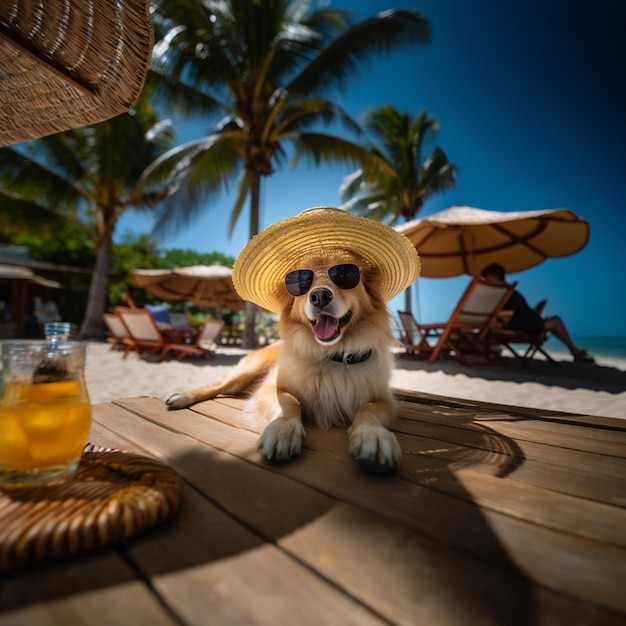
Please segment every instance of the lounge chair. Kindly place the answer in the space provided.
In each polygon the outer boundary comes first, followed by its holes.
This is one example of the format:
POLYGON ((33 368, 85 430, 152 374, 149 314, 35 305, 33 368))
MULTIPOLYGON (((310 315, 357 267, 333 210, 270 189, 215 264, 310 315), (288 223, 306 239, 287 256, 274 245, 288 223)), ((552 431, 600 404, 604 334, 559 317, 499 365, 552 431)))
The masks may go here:
POLYGON ((215 350, 218 344, 220 335, 225 325, 223 320, 219 320, 207 318, 202 328, 193 344, 177 343, 168 343, 164 351, 163 357, 172 352, 178 353, 177 360, 180 360, 190 355, 201 356, 214 356, 215 350))
POLYGON ((180 312, 170 311, 169 314, 170 321, 172 328, 179 330, 188 331, 192 330, 190 326, 186 315, 184 312, 180 312))
MULTIPOLYGON (((494 346, 503 346, 521 362, 525 365, 539 352, 549 361, 556 365, 560 365, 542 347, 549 335, 548 331, 543 331, 534 335, 520 330, 507 329, 497 324, 492 330, 489 337, 489 342, 494 346), (526 346, 524 352, 515 349, 512 344, 522 344, 526 346)), ((547 300, 542 300, 533 308, 537 313, 541 315, 546 304, 547 300)), ((510 312, 506 310, 501 310, 499 318, 500 323, 504 322, 503 316, 510 312)))
POLYGON ((144 308, 130 308, 129 307, 115 307, 115 314, 120 317, 124 325, 129 336, 134 343, 138 352, 143 356, 147 356, 159 354, 159 361, 164 359, 167 349, 170 344, 166 341, 156 324, 150 312, 144 308))
POLYGON ((487 284, 479 277, 475 277, 469 284, 446 323, 426 324, 416 324, 420 336, 412 351, 430 354, 428 364, 433 364, 444 350, 452 352, 459 361, 470 366, 477 356, 482 362, 493 362, 497 357, 490 349, 489 341, 490 333, 497 324, 498 314, 515 289, 516 284, 500 286, 487 284), (437 342, 433 345, 428 342, 429 337, 437 342))
POLYGON ((400 321, 401 329, 401 342, 405 349, 407 354, 419 356, 424 356, 431 353, 443 330, 443 326, 435 328, 426 329, 416 322, 411 312, 402 311, 398 311, 398 317, 400 321))
POLYGON ((107 341, 112 344, 110 349, 124 349, 123 359, 127 356, 129 351, 136 350, 135 342, 131 339, 121 318, 117 315, 113 313, 103 313, 102 319, 107 329, 108 333, 107 341))

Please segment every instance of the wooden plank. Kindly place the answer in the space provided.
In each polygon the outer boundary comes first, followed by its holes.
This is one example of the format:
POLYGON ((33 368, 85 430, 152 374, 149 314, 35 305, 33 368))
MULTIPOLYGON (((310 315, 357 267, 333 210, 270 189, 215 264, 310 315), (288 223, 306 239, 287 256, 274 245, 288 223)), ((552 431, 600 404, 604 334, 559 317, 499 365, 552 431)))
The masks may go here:
POLYGON ((613 431, 606 431, 595 428, 589 428, 578 426, 549 424, 545 422, 523 422, 499 421, 495 416, 487 421, 477 419, 477 424, 484 425, 502 435, 520 440, 529 441, 551 445, 558 447, 590 452, 597 454, 616 457, 622 459, 626 458, 626 435, 613 431))
MULTIPOLYGON (((619 583, 626 573, 626 554, 623 550, 540 526, 479 507, 469 498, 465 501, 425 486, 411 483, 396 477, 382 479, 362 474, 350 460, 308 450, 301 461, 279 466, 269 465, 270 470, 312 487, 317 490, 365 509, 452 547, 474 555, 508 571, 518 572, 522 563, 523 571, 532 573, 538 583, 567 595, 571 594, 609 609, 626 610, 626 602, 619 583), (534 550, 527 550, 530 543, 534 550)), ((174 413, 166 411, 161 401, 148 402, 143 401, 124 400, 134 411, 143 412, 153 421, 162 421, 166 428, 187 429, 191 436, 234 454, 241 444, 237 439, 243 433, 192 411, 174 413)), ((245 461, 260 462, 246 448, 245 461)), ((218 414, 222 408, 215 403, 215 410, 218 414)), ((253 433, 245 433, 246 437, 254 437, 253 433)), ((432 476, 433 484, 438 476, 432 476)))
MULTIPOLYGON (((256 452, 256 428, 242 427, 242 402, 233 398, 200 404, 197 410, 169 412, 161 401, 142 397, 94 407, 93 443, 154 455, 178 471, 185 480, 185 499, 180 515, 167 525, 138 536, 118 550, 42 569, 42 586, 33 586, 33 571, 26 575, 16 604, 0 615, 0 624, 67 623, 208 623, 391 624, 437 623, 442 624, 616 624, 624 622, 626 603, 622 589, 626 571, 626 550, 616 547, 624 540, 622 509, 548 491, 518 479, 527 462, 513 435, 489 434, 485 448, 443 442, 441 456, 419 453, 441 441, 407 433, 399 434, 406 458, 396 475, 381 477, 364 474, 347 455, 346 429, 323 431, 309 427, 305 451, 301 460, 282 465, 264 463, 256 452), (64 568, 75 565, 76 594, 61 595, 64 568), (497 473, 506 456, 522 462, 504 478, 497 473), (483 473, 470 463, 478 457, 483 473), (46 583, 53 591, 45 595, 46 583)), ((579 472, 599 484, 620 479, 603 473, 592 475, 579 468, 579 472)), ((14 590, 0 582, 0 608, 7 592, 14 590)), ((446 436, 456 429, 442 423, 446 436)))
MULTIPOLYGON (((561 531, 620 546, 626 547, 626 509, 613 507, 607 504, 570 496, 566 494, 551 492, 538 487, 518 482, 513 478, 504 478, 496 475, 477 472, 472 467, 471 456, 458 452, 454 463, 436 457, 412 454, 414 438, 400 435, 398 439, 405 455, 396 473, 399 477, 423 486, 470 502, 487 509, 561 531)), ((309 427, 307 439, 307 449, 328 453, 330 450, 336 456, 347 455, 344 441, 345 433, 338 429, 329 432, 309 427)))
MULTIPOLYGON (((123 425, 131 432, 134 440, 156 457, 163 459, 197 490, 248 525, 254 517, 254 527, 265 537, 275 539, 316 518, 334 505, 334 500, 301 484, 263 467, 234 458, 232 453, 237 453, 244 461, 258 457, 254 444, 257 435, 243 431, 238 431, 192 413, 181 418, 182 411, 175 412, 165 411, 160 401, 154 401, 146 411, 150 421, 120 410, 106 414, 106 424, 113 428, 123 425), (222 428, 229 428, 227 452, 220 451, 220 441, 212 435, 222 428), (172 426, 177 424, 193 431, 195 437, 207 440, 203 446, 188 435, 174 432, 172 426), (278 510, 275 505, 276 501, 293 502, 292 506, 278 510), (166 429, 154 423, 159 414, 164 420, 166 429)), ((137 405, 125 399, 124 403, 137 405)))
MULTIPOLYGON (((198 492, 196 486, 185 483, 183 504, 179 513, 170 523, 160 529, 139 536, 126 544, 150 577, 159 572, 185 568, 224 558, 257 547, 263 542, 262 538, 230 516, 221 508, 198 492)), ((142 420, 118 407, 110 405, 105 412, 97 411, 94 416, 98 426, 96 436, 99 444, 115 445, 115 433, 109 428, 119 419, 127 424, 134 440, 125 449, 142 452, 161 459, 174 458, 174 463, 167 463, 185 479, 184 468, 189 464, 197 467, 197 471, 211 481, 215 479, 214 471, 204 463, 193 443, 185 446, 180 440, 185 438, 163 430, 152 424, 142 420), (170 445, 175 454, 163 453, 164 447, 158 444, 165 441, 170 445), (149 446, 143 446, 143 439, 148 436, 149 446), (179 461, 173 457, 180 455, 179 461), (101 420, 106 426, 100 425, 101 420)))
POLYGON ((400 423, 408 429, 424 422, 438 426, 446 426, 454 428, 472 429, 481 428, 490 429, 506 427, 510 429, 510 433, 502 433, 520 440, 552 444, 557 446, 615 456, 622 458, 626 455, 626 433, 607 429, 557 422, 542 421, 499 413, 491 413, 467 411, 453 413, 443 410, 404 402, 400 404, 400 423), (411 422, 406 423, 401 417, 411 417, 411 422))
POLYGON ((484 428, 488 430, 498 427, 508 427, 512 430, 510 436, 515 436, 517 440, 552 444, 561 447, 570 447, 574 450, 579 450, 611 455, 623 458, 626 454, 626 432, 581 425, 573 425, 568 423, 541 421, 507 414, 466 411, 455 412, 403 402, 400 406, 398 422, 409 428, 424 422, 438 426, 468 429, 484 428), (407 425, 402 417, 410 417, 411 421, 407 425))
MULTIPOLYGON (((623 594, 621 582, 626 575, 626 551, 602 543, 563 533, 486 509, 482 509, 469 499, 465 501, 431 489, 396 479, 388 480, 362 476, 357 480, 350 479, 345 462, 326 457, 323 463, 325 472, 317 472, 321 464, 311 457, 316 453, 307 453, 307 460, 281 468, 283 473, 352 504, 377 514, 460 551, 473 555, 507 571, 524 572, 540 585, 615 610, 626 611, 626 599, 623 594)), ((431 476, 433 483, 438 480, 438 476, 431 476)))
POLYGON ((544 433, 548 436, 552 434, 565 435, 572 438, 575 447, 581 444, 574 439, 578 438, 583 441, 588 440, 608 444, 616 444, 617 449, 621 449, 622 454, 626 445, 626 431, 603 427, 593 424, 585 424, 565 422, 559 419, 540 419, 516 417, 512 420, 510 415, 494 412, 483 417, 478 418, 477 422, 485 422, 494 421, 508 423, 515 425, 528 426, 532 429, 532 433, 539 437, 544 433))
MULTIPOLYGON (((381 624, 367 609, 338 591, 307 568, 285 554, 255 532, 237 522, 198 492, 190 489, 186 496, 183 513, 174 525, 166 531, 134 540, 129 547, 129 553, 137 567, 149 575, 155 588, 168 606, 189 623, 234 623, 238 624, 280 622, 288 624, 295 614, 299 623, 368 624, 381 624), (232 539, 236 534, 249 537, 247 541, 232 539), (307 617, 300 620, 300 613, 305 613, 307 617)), ((236 492, 239 484, 231 483, 232 490, 236 492)), ((229 482, 228 476, 220 479, 229 482)))
POLYGON ((620 478, 626 475, 626 459, 612 456, 554 446, 547 444, 510 438, 495 432, 496 424, 471 426, 467 423, 450 426, 422 421, 418 421, 407 411, 394 425, 395 430, 409 434, 418 434, 445 442, 466 447, 494 451, 500 451, 507 448, 510 455, 515 455, 522 459, 532 459, 553 465, 574 468, 592 473, 620 478))
POLYGON ((143 582, 137 579, 134 572, 112 548, 99 553, 58 563, 13 573, 3 578, 0 584, 0 624, 4 626, 42 624, 88 624, 107 626, 118 626, 125 623, 164 625, 179 624, 178 619, 162 605, 143 582))
MULTIPOLYGON (((492 436, 487 439, 487 444, 480 448, 457 444, 443 445, 436 439, 425 437, 421 435, 411 439, 411 447, 403 442, 404 458, 401 467, 406 466, 411 456, 422 456, 426 455, 447 460, 451 465, 470 466, 473 470, 495 475, 506 475, 509 471, 514 472, 515 480, 554 491, 599 502, 620 506, 626 506, 626 490, 623 477, 595 476, 579 469, 560 466, 525 457, 520 449, 510 445, 510 441, 503 437, 492 436)), ((244 402, 239 398, 220 398, 215 400, 220 406, 219 413, 220 421, 236 425, 241 424, 244 402), (222 405, 229 409, 221 409, 222 405)), ((336 442, 332 436, 324 438, 324 449, 328 451, 330 445, 336 446, 336 454, 346 455, 345 433, 342 433, 340 441, 336 442), (329 445, 329 437, 332 441, 329 445)), ((211 402, 198 404, 193 410, 208 416, 216 412, 211 402)), ((310 434, 304 447, 311 448, 313 441, 310 434)))
POLYGON ((622 624, 624 620, 616 615, 538 587, 524 577, 503 572, 411 533, 405 529, 351 506, 341 504, 307 526, 281 540, 280 545, 333 582, 395 624, 447 624, 454 626, 461 624, 503 624, 512 625, 578 623, 612 625, 622 624))
POLYGON ((560 420, 566 423, 594 426, 621 432, 626 431, 626 421, 620 419, 608 417, 584 415, 565 412, 552 411, 544 409, 538 409, 457 398, 404 389, 394 389, 395 396, 401 400, 405 398, 410 402, 425 405, 439 406, 454 409, 464 409, 490 413, 497 412, 540 420, 556 421, 560 420))
MULTIPOLYGON (((425 486, 468 501, 489 509, 551 528, 620 546, 625 546, 626 511, 614 508, 606 504, 586 500, 560 493, 546 492, 542 489, 531 485, 525 487, 510 479, 505 480, 485 477, 471 470, 472 455, 460 452, 453 464, 432 458, 411 454, 413 438, 400 436, 400 441, 405 454, 404 462, 400 465, 399 475, 425 486), (464 484, 459 481, 459 472, 463 472, 464 484), (466 487, 470 484, 474 487, 471 493, 466 487), (433 476, 437 476, 437 481, 433 484, 433 476)), ((308 428, 307 449, 322 451, 326 453, 330 451, 342 458, 347 455, 347 444, 345 440, 345 430, 341 429, 325 432, 312 428, 308 428)), ((221 445, 230 445, 237 437, 229 432, 221 435, 221 445)), ((171 427, 172 419, 178 423, 177 413, 172 413, 168 423, 171 427)), ((220 445, 215 439, 216 431, 211 429, 212 443, 220 445)), ((200 418, 201 425, 206 426, 206 422, 200 418)), ((255 458, 253 453, 245 458, 255 458)))
POLYGON ((179 440, 187 438, 170 430, 165 430, 117 407, 95 418, 110 427, 126 426, 137 446, 148 448, 159 457, 168 457, 173 467, 195 486, 193 491, 187 488, 182 512, 167 529, 130 541, 128 551, 137 567, 147 574, 167 604, 191 623, 202 623, 208 614, 217 623, 248 623, 262 614, 259 624, 275 618, 288 623, 289 618, 304 611, 309 616, 298 623, 358 624, 380 624, 380 620, 276 549, 224 512, 221 508, 235 508, 240 517, 247 513, 266 535, 283 536, 320 515, 318 505, 312 508, 312 502, 323 502, 323 511, 333 502, 301 485, 272 474, 272 483, 276 484, 276 497, 291 497, 308 505, 291 509, 299 515, 279 513, 280 524, 268 526, 265 520, 274 509, 267 483, 262 491, 254 475, 268 473, 247 463, 235 463, 229 455, 215 451, 203 454, 206 449, 192 441, 182 444, 179 440), (266 587, 272 583, 285 594, 278 596, 266 587), (325 598, 323 606, 310 594, 314 591, 325 598), (219 508, 202 494, 207 494, 219 502, 219 508), (177 451, 175 455, 165 453, 165 449, 177 451), (309 498, 303 497, 303 491, 309 492, 309 498), (259 500, 260 493, 269 501, 259 500), (233 539, 238 533, 243 539, 233 539))
POLYGON ((171 573, 162 577, 158 585, 174 603, 186 622, 190 624, 242 625, 293 624, 300 626, 358 626, 389 625, 365 606, 346 595, 339 586, 335 587, 272 544, 266 544, 258 548, 208 565, 171 573))
POLYGON ((400 468, 413 464, 412 458, 432 457, 446 461, 451 470, 457 467, 468 467, 475 471, 494 476, 507 477, 537 487, 589 500, 622 507, 626 507, 626 489, 623 477, 600 476, 574 468, 558 466, 533 459, 526 459, 515 455, 511 456, 503 449, 498 452, 452 444, 421 436, 411 436, 408 444, 400 434, 404 454, 400 468))

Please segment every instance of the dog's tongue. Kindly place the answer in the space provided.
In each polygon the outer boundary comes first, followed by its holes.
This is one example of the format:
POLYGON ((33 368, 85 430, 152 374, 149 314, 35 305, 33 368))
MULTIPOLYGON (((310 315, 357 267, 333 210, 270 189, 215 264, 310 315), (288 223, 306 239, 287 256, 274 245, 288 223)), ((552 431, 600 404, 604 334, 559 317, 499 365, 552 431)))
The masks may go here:
POLYGON ((321 340, 327 340, 333 337, 337 331, 339 323, 338 319, 329 316, 321 315, 316 318, 315 324, 311 327, 317 338, 321 340))

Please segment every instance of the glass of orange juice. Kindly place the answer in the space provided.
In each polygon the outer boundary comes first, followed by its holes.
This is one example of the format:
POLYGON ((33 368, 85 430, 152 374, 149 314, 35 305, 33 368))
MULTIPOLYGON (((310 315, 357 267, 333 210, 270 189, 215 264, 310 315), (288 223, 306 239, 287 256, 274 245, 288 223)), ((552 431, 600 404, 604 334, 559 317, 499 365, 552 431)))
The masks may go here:
POLYGON ((2 343, 2 366, 3 388, 0 403, 0 487, 33 485, 58 481, 71 475, 76 470, 90 431, 91 419, 91 407, 84 378, 85 344, 77 341, 18 341, 2 343))

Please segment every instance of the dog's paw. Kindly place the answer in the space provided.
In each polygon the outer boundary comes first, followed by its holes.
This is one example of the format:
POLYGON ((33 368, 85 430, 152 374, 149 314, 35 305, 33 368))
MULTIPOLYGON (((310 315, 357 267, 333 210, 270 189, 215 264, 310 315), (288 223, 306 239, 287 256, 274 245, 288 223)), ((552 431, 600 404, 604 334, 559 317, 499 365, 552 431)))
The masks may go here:
POLYGON ((370 424, 358 424, 351 427, 348 432, 349 440, 349 452, 357 461, 362 468, 374 473, 388 473, 393 471, 401 457, 402 451, 395 435, 384 427, 370 424))
POLYGON ((300 420, 296 419, 279 418, 272 421, 265 426, 257 443, 257 448, 264 459, 279 462, 287 461, 301 454, 302 443, 305 437, 305 430, 300 420))
POLYGON ((165 402, 168 408, 168 409, 172 410, 186 408, 190 406, 194 403, 193 395, 180 391, 171 393, 166 399, 165 402))

